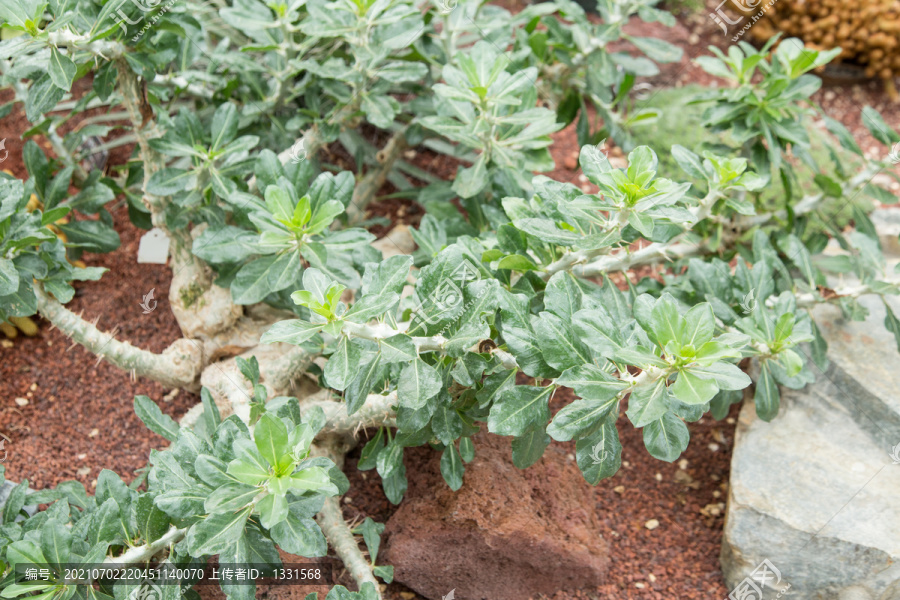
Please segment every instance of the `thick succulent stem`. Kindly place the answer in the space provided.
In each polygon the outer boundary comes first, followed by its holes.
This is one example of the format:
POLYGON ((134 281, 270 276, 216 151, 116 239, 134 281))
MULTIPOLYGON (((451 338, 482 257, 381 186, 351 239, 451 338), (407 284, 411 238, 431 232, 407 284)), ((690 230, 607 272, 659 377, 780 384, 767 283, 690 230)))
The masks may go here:
MULTIPOLYGON (((372 571, 372 567, 366 559, 357 541, 343 516, 339 497, 330 497, 325 500, 323 507, 317 516, 317 521, 331 547, 342 561, 359 588, 366 583, 371 583, 374 587, 378 600, 382 598, 379 583, 372 571)), ((319 448, 321 453, 334 461, 339 468, 343 465, 344 452, 339 451, 335 444, 326 441, 319 448)))
POLYGON ((355 187, 350 203, 346 211, 351 224, 361 220, 368 204, 374 200, 379 189, 383 186, 395 163, 408 147, 405 135, 405 129, 393 134, 382 150, 375 155, 378 165, 366 174, 355 187))
POLYGON ((173 525, 168 531, 159 538, 151 543, 131 548, 121 555, 116 557, 108 557, 105 561, 106 564, 127 565, 146 562, 161 550, 171 544, 180 541, 186 534, 188 528, 179 528, 173 525))
POLYGON ((884 284, 900 289, 900 279, 894 278, 892 279, 886 279, 875 284, 861 284, 849 286, 845 286, 834 289, 832 294, 827 297, 812 293, 802 293, 796 295, 797 307, 809 308, 817 304, 845 298, 858 298, 861 296, 871 294, 884 294, 884 284))
POLYGON ((634 252, 619 252, 615 254, 603 257, 593 262, 572 269, 574 274, 581 277, 593 277, 611 272, 622 271, 641 265, 650 264, 664 260, 684 258, 701 252, 702 246, 695 244, 681 243, 677 244, 667 243, 653 243, 634 252))
POLYGON ((119 89, 139 147, 144 171, 144 202, 150 211, 153 225, 167 233, 171 241, 173 279, 169 295, 170 305, 184 335, 191 338, 207 338, 233 325, 242 313, 242 308, 232 302, 230 292, 213 284, 209 267, 192 253, 193 239, 191 233, 187 228, 169 229, 165 215, 170 200, 147 192, 150 178, 165 167, 165 159, 149 145, 155 128, 152 111, 146 101, 137 77, 125 60, 120 58, 117 62, 119 89))
POLYGON ((39 313, 69 337, 99 357, 105 358, 121 369, 132 372, 136 375, 152 379, 170 387, 191 388, 195 387, 202 359, 200 347, 195 342, 185 339, 176 340, 162 355, 137 348, 126 342, 119 341, 112 335, 103 331, 66 308, 36 284, 35 289, 39 313))
POLYGON ((326 422, 318 436, 353 436, 357 431, 371 427, 388 426, 395 426, 395 414, 394 407, 398 405, 398 401, 396 391, 386 395, 370 394, 362 406, 352 415, 348 415, 346 403, 330 399, 331 393, 327 390, 311 396, 301 403, 301 411, 305 412, 316 407, 321 408, 325 412, 326 422))
MULTIPOLYGON (((202 386, 208 388, 223 416, 234 413, 244 421, 249 421, 250 404, 254 394, 252 384, 241 374, 235 358, 212 363, 204 369, 200 379, 202 386)), ((243 353, 242 358, 256 357, 260 365, 261 384, 265 386, 270 397, 284 395, 288 390, 293 379, 306 370, 315 357, 298 347, 294 347, 286 352, 276 346, 268 345, 255 348, 243 353)), ((201 404, 187 413, 181 420, 182 426, 192 426, 202 412, 201 404)))

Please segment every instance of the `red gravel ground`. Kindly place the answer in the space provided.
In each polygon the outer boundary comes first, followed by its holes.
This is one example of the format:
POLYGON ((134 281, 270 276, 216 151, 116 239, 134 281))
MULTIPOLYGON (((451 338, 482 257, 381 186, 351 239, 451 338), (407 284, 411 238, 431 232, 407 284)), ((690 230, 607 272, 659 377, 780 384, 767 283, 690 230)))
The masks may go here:
MULTIPOLYGON (((149 450, 164 446, 166 441, 145 429, 132 410, 133 396, 143 393, 160 402, 163 411, 177 418, 198 401, 196 396, 182 391, 169 398, 160 384, 135 380, 71 342, 43 321, 39 335, 0 346, 0 433, 5 439, 7 477, 13 480, 27 479, 36 489, 74 478, 91 488, 101 468, 113 469, 129 480, 134 472, 146 465, 149 450)), ((643 446, 641 435, 620 415, 623 467, 616 476, 595 486, 595 509, 602 517, 612 562, 607 581, 595 590, 560 591, 551 600, 718 598, 726 596, 718 561, 736 410, 734 406, 730 418, 720 423, 707 417, 690 426, 692 441, 681 460, 672 465, 650 458, 643 446)), ((69 308, 94 320, 105 330, 118 329, 117 337, 157 353, 181 335, 167 304, 170 273, 165 265, 137 265, 136 256, 141 231, 129 223, 124 206, 112 210, 123 246, 111 255, 85 255, 86 263, 111 269, 99 282, 81 283, 69 308), (146 315, 138 303, 153 288, 159 305, 146 315)), ((660 36, 686 49, 681 64, 667 65, 653 83, 658 87, 715 82, 688 59, 705 53, 708 44, 725 45, 705 14, 680 19, 676 28, 634 24, 632 34, 660 36)), ((887 123, 900 124, 900 105, 890 103, 880 82, 827 86, 815 96, 828 114, 847 125, 867 152, 882 152, 860 122, 859 110, 868 103, 884 113, 887 123)), ((357 472, 358 449, 347 458, 347 470, 352 486, 344 505, 348 521, 369 516, 383 523, 394 511, 384 496, 376 472, 357 472)), ((18 136, 27 126, 19 108, 0 122, 0 138, 8 138, 9 161, 1 165, 24 177, 18 136)), ((555 134, 556 177, 568 181, 578 175, 571 157, 578 147, 572 129, 555 134)), ((403 200, 388 200, 373 206, 371 213, 394 221, 417 222, 422 209, 403 200)), ((406 458, 409 475, 415 478, 416 464, 440 458, 428 448, 410 449, 406 458)), ((400 584, 391 584, 386 595, 393 600, 419 598, 400 584)), ((303 598, 282 588, 259 593, 268 598, 303 598)), ((429 167, 429 154, 422 152, 408 158, 423 169, 429 167)), ((126 148, 113 152, 110 163, 122 164, 131 150, 126 148)), ((10 99, 7 91, 0 91, 0 104, 10 99)), ((204 591, 205 599, 222 596, 204 591)))

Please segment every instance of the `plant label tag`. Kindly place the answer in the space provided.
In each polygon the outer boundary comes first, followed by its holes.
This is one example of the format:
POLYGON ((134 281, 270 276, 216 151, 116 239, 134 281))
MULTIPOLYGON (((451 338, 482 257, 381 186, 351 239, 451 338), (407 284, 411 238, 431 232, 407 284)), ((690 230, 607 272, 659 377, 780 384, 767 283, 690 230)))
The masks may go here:
POLYGON ((165 264, 168 258, 169 238, 165 232, 158 228, 153 228, 142 236, 140 242, 137 259, 137 263, 165 264))

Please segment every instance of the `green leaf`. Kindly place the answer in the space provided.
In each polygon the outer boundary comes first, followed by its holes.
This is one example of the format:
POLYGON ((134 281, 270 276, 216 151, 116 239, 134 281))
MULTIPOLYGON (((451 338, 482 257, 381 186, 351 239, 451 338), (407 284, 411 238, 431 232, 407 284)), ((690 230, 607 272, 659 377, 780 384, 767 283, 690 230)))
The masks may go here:
POLYGON ((763 420, 768 422, 777 416, 780 406, 780 393, 774 378, 768 361, 761 361, 759 377, 756 382, 756 387, 754 395, 754 399, 757 415, 763 420))
POLYGON ((307 341, 312 338, 323 329, 324 324, 316 324, 297 319, 280 321, 272 325, 261 337, 261 343, 270 343, 281 342, 295 345, 299 345, 307 341))
POLYGON ((288 505, 285 495, 281 494, 270 493, 257 503, 256 507, 259 512, 261 526, 266 529, 270 529, 276 525, 284 521, 288 515, 288 505))
POLYGON ((691 308, 684 316, 685 324, 685 334, 683 340, 684 345, 691 344, 696 348, 700 348, 704 344, 712 339, 715 328, 715 319, 710 303, 702 303, 691 308))
POLYGON ((398 386, 398 399, 401 406, 412 409, 421 408, 444 387, 439 373, 433 368, 418 358, 401 370, 398 386))
POLYGON ((0 296, 5 296, 15 293, 19 287, 20 279, 15 266, 12 260, 4 258, 0 258, 0 296))
POLYGON ((547 429, 547 433, 556 441, 568 441, 589 430, 605 418, 618 407, 618 396, 614 393, 610 396, 601 400, 587 399, 577 400, 566 406, 557 413, 547 429))
POLYGON ((281 419, 266 412, 257 423, 254 432, 254 440, 257 448, 262 456, 275 468, 277 473, 283 473, 293 463, 289 451, 288 434, 286 426, 281 419))
POLYGON ((474 445, 470 437, 462 437, 459 441, 459 448, 461 457, 464 462, 467 463, 471 462, 474 458, 475 454, 475 450, 474 445))
POLYGON ((378 295, 388 292, 400 293, 406 282, 413 259, 410 255, 395 255, 374 266, 368 266, 362 279, 361 288, 363 295, 378 295))
POLYGON ((647 333, 655 337, 655 341, 664 349, 671 340, 680 344, 685 337, 686 325, 685 318, 679 315, 677 305, 671 297, 667 293, 657 300, 651 312, 650 322, 651 328, 647 333))
POLYGON ((676 144, 672 146, 671 151, 672 156, 676 161, 683 171, 692 177, 703 180, 707 179, 708 177, 703 167, 702 159, 696 154, 681 145, 676 144))
POLYGON ((628 384, 613 376, 592 364, 586 364, 565 370, 554 382, 560 385, 573 388, 578 396, 585 399, 601 401, 613 398, 621 391, 628 387, 628 384))
POLYGON ((532 323, 537 337, 540 342, 542 355, 548 364, 558 369, 563 370, 579 365, 592 362, 589 351, 573 333, 569 324, 551 312, 542 312, 532 323))
POLYGON ((363 406, 369 393, 378 382, 383 381, 387 373, 388 365, 382 363, 380 353, 375 353, 365 362, 359 365, 354 377, 344 392, 344 400, 347 405, 348 414, 352 415, 363 406))
POLYGON ((816 287, 816 272, 811 260, 810 253, 802 241, 793 234, 790 234, 779 240, 778 244, 779 248, 788 258, 802 273, 810 287, 816 287))
POLYGON ((149 429, 154 432, 170 441, 174 441, 180 430, 180 426, 170 417, 162 412, 157 404, 147 396, 137 395, 134 400, 134 409, 136 414, 149 429))
POLYGON ((491 408, 488 419, 488 425, 489 431, 500 435, 519 436, 523 435, 530 426, 544 426, 549 419, 549 412, 548 401, 556 387, 551 385, 546 387, 526 386, 516 386, 501 393, 491 408))
POLYGON ((405 363, 416 360, 418 354, 411 337, 405 334, 398 334, 380 341, 381 352, 383 361, 388 364, 399 363, 405 363))
POLYGON ((403 447, 394 438, 377 457, 377 469, 380 476, 384 479, 389 478, 402 469, 403 465, 403 447))
POLYGON ((659 38, 647 37, 629 37, 626 38, 651 59, 657 62, 665 63, 679 61, 683 53, 681 49, 659 38))
POLYGON ((693 366, 688 369, 690 373, 698 377, 715 381, 719 389, 726 390, 740 390, 745 388, 752 383, 750 377, 735 365, 723 362, 718 362, 708 366, 693 366))
POLYGON ((636 428, 641 428, 661 418, 669 409, 669 394, 665 378, 661 377, 655 381, 648 384, 635 387, 630 396, 628 409, 625 413, 636 428))
POLYGON ((216 457, 206 454, 199 454, 196 459, 194 465, 198 476, 206 483, 214 487, 219 487, 234 482, 234 479, 228 475, 227 470, 228 466, 226 462, 216 457))
POLYGON ((250 506, 236 513, 224 513, 211 515, 195 524, 191 527, 186 536, 187 547, 193 556, 200 556, 206 554, 218 554, 226 550, 238 541, 243 533, 244 527, 252 509, 250 506))
POLYGON ((875 138, 880 142, 889 146, 900 141, 900 135, 889 126, 886 123, 878 111, 869 106, 865 106, 862 111, 862 122, 875 138))
POLYGON ((478 157, 473 166, 459 170, 453 183, 452 188, 461 198, 469 198, 474 196, 483 190, 488 185, 489 181, 487 166, 488 161, 487 154, 482 153, 478 157))
POLYGON ((147 185, 147 192, 160 196, 167 196, 179 193, 185 191, 190 183, 196 178, 196 174, 192 171, 175 168, 164 168, 154 173, 153 173, 147 185))
POLYGON ((41 528, 41 551, 47 562, 56 565, 64 565, 68 563, 73 541, 73 536, 66 526, 62 523, 54 519, 49 519, 41 528))
POLYGON ((440 471, 445 481, 452 491, 456 491, 460 489, 463 483, 464 467, 459 453, 455 445, 451 443, 444 450, 440 462, 440 471))
POLYGON ((330 200, 316 208, 309 222, 306 226, 306 231, 310 234, 316 234, 322 231, 332 223, 338 216, 344 212, 344 206, 340 201, 334 200, 330 200))
POLYGON ((204 509, 208 514, 223 513, 232 513, 248 506, 260 492, 259 488, 230 480, 230 482, 218 487, 209 494, 204 503, 204 509))
POLYGON ((823 116, 823 120, 827 128, 838 140, 842 147, 860 156, 863 156, 863 152, 856 142, 853 136, 850 132, 841 122, 827 116, 823 116))
POLYGON ((77 69, 73 61, 63 54, 55 47, 51 47, 51 54, 49 64, 49 75, 54 85, 67 92, 71 89, 77 69))
POLYGON ((644 443, 649 453, 655 458, 668 462, 674 462, 687 447, 689 440, 689 430, 683 421, 671 413, 666 413, 664 416, 644 427, 643 434, 644 443))
POLYGON ((389 584, 392 583, 394 576, 394 567, 392 566, 379 565, 373 567, 372 571, 374 576, 381 578, 384 582, 389 584))
POLYGON ((137 500, 134 506, 138 530, 141 534, 143 540, 147 542, 151 542, 155 541, 164 535, 169 529, 169 518, 164 512, 155 506, 153 497, 148 494, 142 494, 137 500))
POLYGON ((55 84, 48 73, 36 81, 29 89, 25 101, 26 118, 33 123, 37 122, 39 118, 48 112, 54 109, 57 103, 61 100, 66 92, 55 84))
POLYGON ((102 220, 82 220, 65 224, 56 225, 67 235, 70 244, 91 252, 106 253, 116 250, 120 245, 120 237, 113 227, 102 220))
MULTIPOLYGON (((27 539, 23 539, 10 544, 6 552, 6 556, 8 564, 46 564, 48 561, 44 556, 39 545, 34 541, 27 539)), ((6 522, 12 522, 10 519, 6 522)))
POLYGON ((612 476, 619 470, 621 463, 621 452, 622 448, 616 427, 616 421, 617 415, 611 414, 595 432, 590 435, 576 441, 576 461, 587 482, 593 485, 604 479, 612 476))
POLYGON ((497 269, 506 269, 520 271, 524 271, 539 270, 540 268, 531 260, 523 255, 513 254, 504 257, 500 259, 497 265, 497 269))
POLYGON ((677 378, 671 388, 671 392, 679 401, 692 405, 705 404, 715 396, 719 389, 715 380, 709 379, 702 379, 693 373, 693 369, 680 369, 677 378))
POLYGON ((239 116, 237 107, 228 101, 218 106, 213 116, 211 134, 211 142, 210 149, 214 152, 221 149, 237 135, 239 116))
POLYGON ((518 468, 525 469, 536 463, 542 456, 551 439, 546 430, 546 427, 540 427, 536 426, 531 428, 522 435, 515 438, 512 442, 512 454, 513 464, 518 468))
POLYGON ((301 517, 289 511, 287 517, 272 528, 270 532, 273 541, 284 551, 298 556, 311 557, 325 556, 327 552, 327 544, 319 526, 309 517, 301 517))
POLYGON ((360 324, 365 323, 372 319, 380 317, 393 308, 398 303, 400 298, 399 294, 392 292, 388 292, 382 294, 365 296, 351 306, 342 316, 343 319, 360 324))
POLYGON ((263 481, 270 477, 270 472, 265 466, 258 462, 236 459, 228 463, 227 474, 241 482, 253 486, 259 485, 263 481))
POLYGON ((386 526, 382 523, 378 523, 369 517, 366 517, 362 524, 353 529, 352 533, 362 535, 369 553, 370 563, 374 565, 376 563, 381 541, 381 536, 386 526))
POLYGON ((336 350, 329 359, 324 368, 324 378, 328 386, 342 392, 350 383, 355 375, 359 365, 360 357, 360 348, 358 343, 343 335, 336 350))
MULTIPOLYGON (((898 352, 900 352, 900 322, 887 302, 882 298, 886 310, 886 314, 884 323, 886 328, 894 335, 898 352)), ((816 331, 817 335, 819 335, 817 329, 816 331)))
POLYGON ((299 266, 299 252, 291 251, 275 256, 267 256, 248 262, 237 272, 231 286, 232 296, 235 303, 246 305, 260 302, 271 293, 284 289, 292 283, 291 275, 295 277, 299 266))

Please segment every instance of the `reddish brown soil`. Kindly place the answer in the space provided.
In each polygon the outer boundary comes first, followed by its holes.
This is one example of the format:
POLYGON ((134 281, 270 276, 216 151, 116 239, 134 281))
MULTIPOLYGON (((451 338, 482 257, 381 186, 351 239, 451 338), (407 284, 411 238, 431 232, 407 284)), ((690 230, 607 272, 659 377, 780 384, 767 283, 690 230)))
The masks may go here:
MULTIPOLYGON (((3 393, 0 403, 0 430, 8 439, 7 477, 14 480, 27 479, 35 489, 53 485, 63 480, 78 479, 90 489, 101 469, 112 469, 130 480, 133 471, 146 465, 149 449, 166 445, 166 441, 144 427, 133 411, 133 397, 138 394, 145 394, 159 401, 164 412, 178 417, 199 400, 194 395, 181 391, 170 401, 162 401, 165 392, 160 384, 145 380, 133 381, 130 376, 107 362, 100 362, 80 345, 75 345, 59 331, 42 322, 40 334, 33 338, 18 337, 10 348, 0 347, 0 377, 3 393), (25 398, 29 404, 19 407, 15 398, 25 398)), ((125 207, 112 211, 122 241, 120 249, 108 255, 85 255, 88 265, 108 267, 109 271, 97 282, 78 284, 79 292, 67 307, 96 322, 104 330, 118 329, 117 337, 145 349, 160 353, 181 334, 167 301, 171 273, 166 265, 136 264, 139 237, 143 232, 131 225, 125 207), (156 309, 145 315, 139 304, 150 289, 155 289, 156 309)))
MULTIPOLYGON (((142 380, 135 382, 125 373, 94 357, 43 322, 37 338, 18 338, 12 347, 0 347, 0 434, 7 438, 6 476, 14 480, 28 479, 33 487, 46 487, 68 479, 78 479, 90 489, 101 468, 111 469, 130 479, 134 471, 146 465, 149 450, 166 445, 166 441, 145 429, 132 410, 132 396, 143 393, 159 401, 164 411, 177 418, 198 401, 196 397, 183 391, 167 402, 161 385, 142 380), (23 407, 16 402, 17 397, 28 401, 23 407)), ((690 426, 693 440, 679 463, 669 464, 652 459, 643 447, 641 436, 622 415, 619 428, 623 447, 623 469, 613 478, 594 488, 594 507, 606 527, 612 563, 607 582, 596 590, 560 591, 551 600, 711 598, 727 595, 717 563, 735 420, 715 423, 708 417, 690 426), (653 518, 660 524, 652 530, 645 526, 653 518)), ((158 353, 181 334, 166 302, 171 273, 164 265, 139 265, 135 262, 140 231, 130 224, 125 208, 112 210, 123 246, 111 255, 85 255, 87 263, 111 269, 99 282, 77 284, 79 292, 68 308, 97 320, 102 329, 118 328, 118 338, 158 353), (153 288, 159 306, 149 314, 143 314, 139 301, 153 288)), ((659 87, 717 83, 689 60, 706 52, 708 44, 724 46, 726 42, 704 12, 681 19, 673 30, 654 24, 632 24, 631 34, 659 36, 685 48, 685 58, 678 64, 666 65, 652 83, 659 87)), ((859 110, 867 104, 876 107, 890 124, 900 123, 900 105, 889 102, 880 81, 857 84, 828 84, 815 97, 828 114, 847 125, 865 150, 876 155, 884 150, 860 123, 859 110)), ((383 523, 395 510, 384 497, 377 473, 357 471, 358 450, 348 457, 346 470, 353 486, 345 499, 345 516, 349 521, 370 516, 383 523)), ((28 126, 19 106, 0 123, 0 139, 6 138, 10 158, 0 166, 24 177, 19 136, 28 126)), ((554 135, 555 177, 581 185, 574 157, 578 148, 572 128, 554 135)), ((415 224, 422 213, 419 207, 405 200, 389 199, 373 205, 371 215, 415 224)), ((455 164, 430 159, 430 154, 421 150, 411 163, 445 177, 455 172, 455 164)), ((408 450, 405 463, 411 478, 425 461, 438 461, 438 454, 425 447, 408 450)), ((399 584, 388 585, 388 598, 410 600, 418 597, 399 584)), ((124 164, 131 150, 127 147, 111 152, 110 164, 124 164)), ((283 589, 261 593, 270 598, 300 597, 283 589)), ((0 105, 11 97, 8 90, 0 90, 0 105)), ((574 453, 574 444, 562 445, 574 453)), ((387 185, 383 194, 395 191, 387 185)), ((220 597, 210 591, 204 597, 220 597)))

